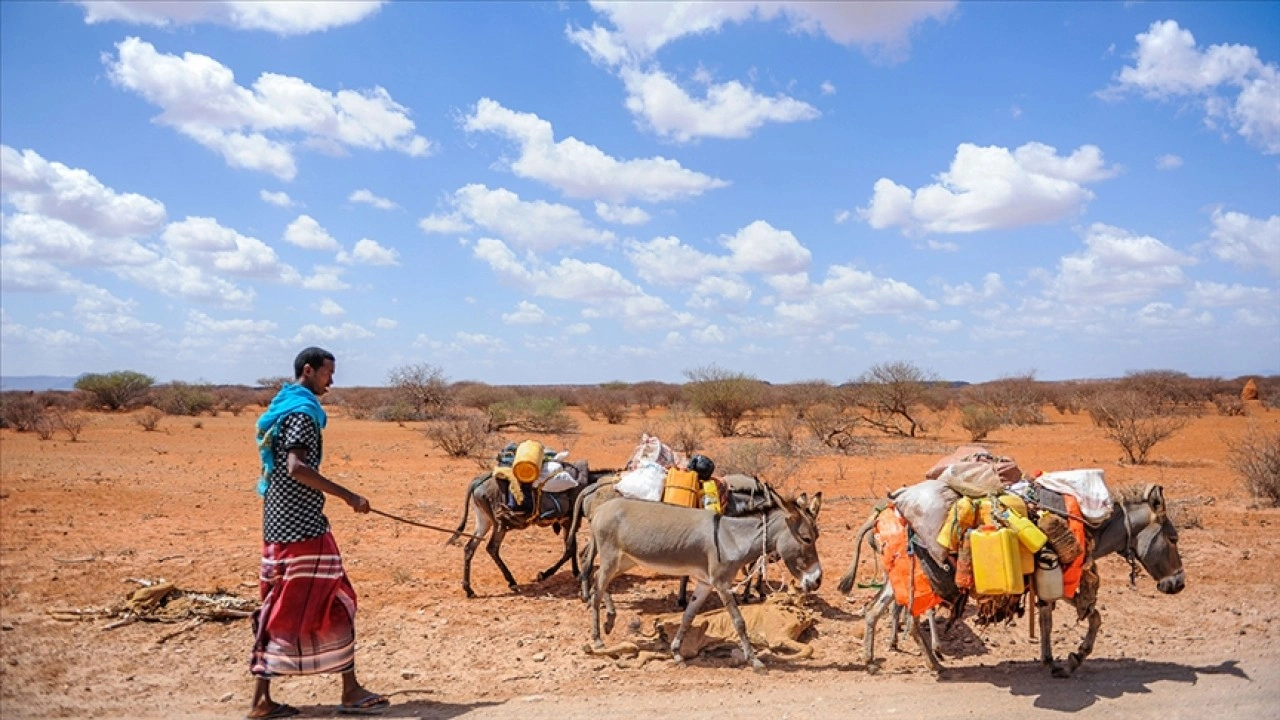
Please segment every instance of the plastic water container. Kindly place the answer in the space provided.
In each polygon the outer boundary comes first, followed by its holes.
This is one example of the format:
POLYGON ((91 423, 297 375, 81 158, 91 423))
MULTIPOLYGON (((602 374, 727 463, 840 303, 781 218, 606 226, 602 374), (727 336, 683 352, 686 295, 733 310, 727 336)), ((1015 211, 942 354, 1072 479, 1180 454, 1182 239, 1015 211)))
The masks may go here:
POLYGON ((691 470, 681 470, 677 468, 672 468, 667 471, 664 483, 662 502, 679 506, 693 508, 701 506, 702 492, 695 472, 691 470))
POLYGON ((717 514, 722 514, 722 508, 720 498, 719 489, 714 479, 708 479, 702 483, 702 507, 717 514))
POLYGON ((1022 546, 1032 553, 1038 552, 1044 546, 1048 539, 1044 532, 1039 529, 1031 520, 1012 511, 1005 511, 1001 516, 1001 520, 1011 529, 1015 531, 1022 546))
POLYGON ((533 440, 525 440, 519 444, 515 453, 515 457, 512 467, 512 473, 519 482, 526 483, 532 483, 539 477, 544 459, 544 448, 541 442, 533 440))
POLYGON ((973 501, 966 497, 960 497, 946 514, 945 520, 937 538, 938 544, 949 550, 955 550, 959 546, 967 529, 973 526, 976 516, 973 501))
POLYGON ((1057 556, 1051 552, 1043 552, 1036 555, 1035 562, 1034 586, 1038 597, 1042 600, 1049 601, 1061 599, 1064 595, 1064 585, 1062 568, 1057 556))
POLYGON ((974 580, 974 589, 977 594, 992 595, 1022 594, 1024 588, 1022 568, 1017 535, 1013 530, 986 525, 970 533, 969 537, 971 546, 974 580))

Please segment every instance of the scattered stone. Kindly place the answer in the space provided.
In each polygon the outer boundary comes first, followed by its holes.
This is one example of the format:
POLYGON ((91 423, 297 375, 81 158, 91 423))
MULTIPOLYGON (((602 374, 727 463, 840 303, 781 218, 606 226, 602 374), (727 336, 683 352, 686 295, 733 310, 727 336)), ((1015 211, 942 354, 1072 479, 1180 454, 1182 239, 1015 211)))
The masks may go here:
POLYGON ((418 677, 419 673, 415 671, 408 669, 402 669, 400 672, 401 677, 406 680, 410 680, 418 677))
POLYGON ((545 652, 539 652, 534 654, 531 658, 532 661, 537 662, 541 662, 545 661, 547 656, 545 652))
POLYGON ((234 696, 234 692, 228 692, 220 696, 218 700, 219 702, 224 703, 229 702, 234 696))

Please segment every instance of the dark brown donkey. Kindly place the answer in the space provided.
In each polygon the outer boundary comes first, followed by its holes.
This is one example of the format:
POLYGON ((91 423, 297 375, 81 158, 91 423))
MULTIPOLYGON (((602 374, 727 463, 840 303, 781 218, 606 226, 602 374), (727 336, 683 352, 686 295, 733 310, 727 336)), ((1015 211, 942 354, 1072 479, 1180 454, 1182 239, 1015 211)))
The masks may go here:
POLYGON ((578 495, 604 475, 615 474, 616 470, 590 471, 585 460, 564 466, 579 483, 577 487, 561 493, 543 493, 536 495, 539 504, 526 513, 514 510, 507 506, 508 483, 495 477, 491 471, 475 477, 468 486, 464 502, 464 514, 448 544, 455 544, 465 527, 472 507, 476 510, 473 536, 464 547, 462 586, 467 598, 476 597, 470 582, 472 560, 478 545, 492 527, 493 531, 486 544, 486 550, 504 576, 511 591, 516 592, 519 587, 513 575, 500 556, 500 548, 507 532, 534 526, 544 527, 551 526, 558 532, 565 528, 565 552, 555 564, 538 574, 537 581, 542 581, 554 574, 567 560, 571 561, 574 577, 578 574, 575 533, 568 530, 570 517, 578 495))

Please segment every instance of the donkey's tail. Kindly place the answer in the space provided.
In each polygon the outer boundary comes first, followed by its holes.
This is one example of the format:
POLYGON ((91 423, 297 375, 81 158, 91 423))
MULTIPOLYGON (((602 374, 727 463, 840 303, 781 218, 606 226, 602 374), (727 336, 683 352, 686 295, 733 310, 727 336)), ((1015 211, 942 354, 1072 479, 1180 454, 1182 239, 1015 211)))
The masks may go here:
POLYGON ((454 533, 444 544, 452 546, 456 544, 465 527, 469 517, 472 496, 479 484, 488 479, 489 474, 483 474, 469 483, 464 498, 464 514, 454 533))
POLYGON ((869 533, 874 526, 881 510, 877 508, 860 528, 856 536, 854 556, 849 570, 841 579, 838 585, 840 592, 847 593, 852 590, 865 536, 869 533))

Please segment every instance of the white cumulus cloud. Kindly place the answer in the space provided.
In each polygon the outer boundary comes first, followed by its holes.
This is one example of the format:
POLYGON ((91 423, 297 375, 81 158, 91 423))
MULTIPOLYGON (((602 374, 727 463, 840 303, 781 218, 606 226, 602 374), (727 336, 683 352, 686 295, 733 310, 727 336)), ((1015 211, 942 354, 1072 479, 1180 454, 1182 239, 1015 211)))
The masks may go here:
POLYGON ((859 216, 874 228, 900 227, 906 233, 962 233, 1048 223, 1068 217, 1081 210, 1094 195, 1085 185, 1115 176, 1120 168, 1104 164, 1101 149, 1087 144, 1066 157, 1058 155, 1055 148, 1039 143, 1028 143, 1013 151, 1000 147, 983 147, 965 143, 959 146, 949 170, 938 175, 939 182, 914 190, 883 177, 875 183, 873 195, 867 207, 858 209, 859 216))
POLYGON ((612 243, 615 237, 612 232, 599 230, 589 224, 577 210, 569 206, 541 201, 524 201, 515 193, 505 189, 491 189, 481 184, 470 184, 458 190, 445 201, 453 207, 450 211, 425 218, 418 225, 427 233, 460 232, 478 228, 499 236, 504 241, 523 250, 546 251, 557 247, 612 243))
POLYGON ((390 200, 376 195, 367 189, 357 189, 348 197, 348 201, 351 202, 367 204, 378 209, 385 210, 391 210, 400 206, 390 200))
POLYGON ((1214 255, 1220 259, 1246 269, 1262 268, 1274 276, 1280 276, 1280 215, 1273 215, 1264 220, 1237 212, 1226 212, 1216 209, 1211 217, 1214 227, 1211 233, 1211 249, 1214 255))
POLYGON ((377 12, 384 0, 292 0, 288 2, 263 2, 259 0, 184 0, 180 2, 158 2, 154 0, 77 0, 85 13, 85 23, 90 24, 115 21, 161 27, 181 26, 202 23, 218 24, 241 30, 259 30, 286 36, 318 32, 359 22, 377 12))
POLYGON ((398 151, 414 157, 428 155, 433 146, 426 138, 417 135, 408 110, 395 101, 385 89, 328 91, 311 85, 300 78, 267 72, 262 73, 250 88, 237 84, 232 70, 211 57, 189 52, 180 56, 158 52, 154 46, 133 36, 117 43, 117 56, 103 55, 111 81, 162 108, 155 122, 168 126, 222 155, 228 165, 270 173, 283 180, 292 180, 297 172, 294 150, 299 142, 341 153, 347 148, 398 151))
POLYGON ((302 214, 287 226, 283 237, 285 241, 295 246, 310 250, 323 251, 331 251, 339 249, 339 243, 310 215, 302 214))
POLYGON ((677 161, 662 157, 622 160, 609 156, 598 148, 572 137, 556 142, 551 124, 533 114, 513 111, 488 98, 482 98, 464 121, 465 130, 494 132, 520 145, 520 156, 509 164, 516 175, 537 180, 555 187, 570 197, 602 199, 617 203, 633 200, 655 202, 695 197, 709 190, 727 186, 726 182, 682 167, 677 161))
POLYGON ((1267 154, 1280 154, 1280 66, 1262 61, 1255 47, 1236 44, 1220 44, 1201 49, 1190 31, 1183 28, 1174 20, 1153 22, 1147 31, 1136 36, 1137 47, 1132 54, 1134 64, 1121 69, 1110 87, 1100 92, 1103 97, 1112 98, 1133 91, 1153 99, 1193 98, 1200 103, 1204 111, 1206 124, 1214 128, 1225 125, 1267 154))
POLYGON ((66 222, 90 234, 114 236, 141 236, 150 234, 162 226, 166 218, 165 206, 160 202, 135 193, 119 193, 106 186, 86 170, 69 167, 59 162, 50 162, 31 149, 19 151, 7 145, 0 145, 0 185, 4 199, 22 212, 45 216, 66 222))

